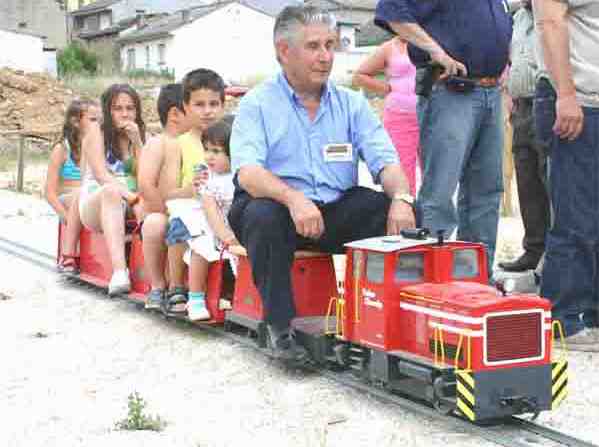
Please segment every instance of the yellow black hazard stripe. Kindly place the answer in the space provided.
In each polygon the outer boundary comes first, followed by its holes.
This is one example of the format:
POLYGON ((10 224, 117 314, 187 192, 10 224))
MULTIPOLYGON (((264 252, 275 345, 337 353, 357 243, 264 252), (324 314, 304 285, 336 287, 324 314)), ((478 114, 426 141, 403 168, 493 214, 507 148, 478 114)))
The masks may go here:
POLYGON ((476 417, 475 410, 475 382, 472 373, 464 371, 456 372, 456 384, 457 406, 460 412, 467 418, 472 421, 475 421, 476 417))
POLYGON ((568 362, 564 360, 552 363, 552 394, 551 409, 554 410, 564 399, 567 395, 568 391, 568 362))

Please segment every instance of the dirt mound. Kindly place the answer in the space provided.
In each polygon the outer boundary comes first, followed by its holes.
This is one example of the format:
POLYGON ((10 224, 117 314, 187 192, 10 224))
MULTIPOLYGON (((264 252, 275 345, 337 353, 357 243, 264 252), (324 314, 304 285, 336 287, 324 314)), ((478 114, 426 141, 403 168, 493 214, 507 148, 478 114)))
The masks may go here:
POLYGON ((30 133, 52 134, 60 131, 66 108, 75 95, 72 91, 68 89, 58 81, 44 74, 28 74, 3 67, 0 71, 0 130, 18 130, 30 133))

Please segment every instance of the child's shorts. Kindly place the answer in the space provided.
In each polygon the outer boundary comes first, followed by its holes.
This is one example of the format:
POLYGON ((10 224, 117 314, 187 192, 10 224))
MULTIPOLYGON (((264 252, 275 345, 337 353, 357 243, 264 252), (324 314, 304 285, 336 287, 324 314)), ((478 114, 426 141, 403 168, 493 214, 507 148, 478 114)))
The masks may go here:
POLYGON ((186 242, 191 239, 191 235, 183 222, 180 218, 174 218, 170 220, 168 230, 166 236, 166 244, 169 246, 174 245, 180 243, 186 242))

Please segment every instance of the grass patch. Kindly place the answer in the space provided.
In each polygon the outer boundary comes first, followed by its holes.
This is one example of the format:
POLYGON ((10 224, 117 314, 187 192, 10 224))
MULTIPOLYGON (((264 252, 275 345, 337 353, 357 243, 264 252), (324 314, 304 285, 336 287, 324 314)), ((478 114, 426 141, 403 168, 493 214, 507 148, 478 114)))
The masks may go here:
POLYGON ((162 431, 166 426, 166 422, 158 416, 153 416, 145 414, 146 402, 137 391, 128 395, 128 414, 126 418, 119 421, 115 424, 115 428, 119 430, 129 430, 134 431, 139 430, 162 431))

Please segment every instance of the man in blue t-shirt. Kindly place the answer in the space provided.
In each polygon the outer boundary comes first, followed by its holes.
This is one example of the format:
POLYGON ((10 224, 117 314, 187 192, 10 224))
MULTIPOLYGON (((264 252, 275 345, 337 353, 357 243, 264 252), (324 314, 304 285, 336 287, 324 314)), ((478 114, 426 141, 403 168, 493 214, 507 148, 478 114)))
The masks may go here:
POLYGON ((508 61, 512 28, 512 21, 506 0, 382 0, 377 5, 375 23, 409 42, 410 58, 417 68, 418 117, 420 126, 423 169, 423 181, 417 202, 423 226, 434 232, 441 230, 451 233, 457 226, 459 240, 482 242, 487 245, 490 268, 493 264, 502 186, 503 121, 499 79, 508 61), (453 202, 453 197, 459 183, 457 213, 453 202))
POLYGON ((304 353, 295 345, 290 328, 291 320, 295 317, 290 274, 295 249, 309 246, 328 253, 343 252, 343 243, 364 238, 398 233, 402 229, 415 225, 409 188, 392 142, 362 94, 338 87, 329 80, 337 41, 336 22, 331 15, 315 7, 298 6, 284 8, 275 22, 274 36, 277 58, 282 68, 282 73, 252 90, 240 103, 231 138, 231 153, 238 189, 228 219, 238 240, 246 247, 253 272, 253 278, 263 301, 268 332, 275 356, 284 359, 300 359, 304 353), (376 182, 382 184, 384 193, 357 186, 359 160, 363 160, 376 182))

